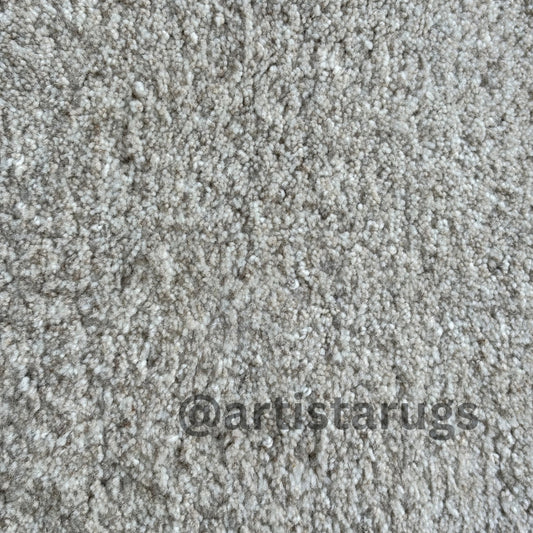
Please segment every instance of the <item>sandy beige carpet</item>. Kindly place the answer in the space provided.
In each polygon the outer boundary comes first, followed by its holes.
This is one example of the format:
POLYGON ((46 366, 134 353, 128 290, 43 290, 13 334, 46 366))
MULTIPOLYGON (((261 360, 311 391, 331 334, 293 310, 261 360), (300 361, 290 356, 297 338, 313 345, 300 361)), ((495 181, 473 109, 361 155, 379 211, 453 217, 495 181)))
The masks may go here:
POLYGON ((4 0, 0 4, 0 524, 1 532, 356 531, 528 532, 532 530, 533 142, 533 6, 529 0, 399 1, 4 0))

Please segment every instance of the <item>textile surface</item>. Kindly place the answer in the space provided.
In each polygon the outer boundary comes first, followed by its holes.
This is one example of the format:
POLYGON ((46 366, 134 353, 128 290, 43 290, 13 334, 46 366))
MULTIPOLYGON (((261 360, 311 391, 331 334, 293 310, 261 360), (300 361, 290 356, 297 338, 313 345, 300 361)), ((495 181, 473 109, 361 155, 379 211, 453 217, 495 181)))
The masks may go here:
POLYGON ((533 6, 529 0, 258 1, 176 0, 3 0, 0 4, 0 530, 9 532, 202 531, 532 531, 533 131, 533 6), (205 394, 220 408, 220 418, 210 424, 206 405, 189 414, 193 426, 208 425, 207 434, 194 435, 186 425, 188 399, 205 394), (275 398, 285 399, 288 426, 278 425, 275 398), (410 420, 425 405, 420 427, 402 425, 404 403, 410 420), (300 404, 305 427, 292 422, 300 404), (352 415, 365 403, 364 417, 352 415))

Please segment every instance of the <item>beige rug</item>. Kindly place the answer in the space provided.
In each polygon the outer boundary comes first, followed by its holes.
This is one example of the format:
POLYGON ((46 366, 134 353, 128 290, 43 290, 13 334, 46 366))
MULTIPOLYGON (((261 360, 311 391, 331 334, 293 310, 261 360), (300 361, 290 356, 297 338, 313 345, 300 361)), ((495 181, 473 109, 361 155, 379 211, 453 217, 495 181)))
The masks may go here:
POLYGON ((532 530, 533 142, 533 6, 529 0, 329 1, 104 0, 3 0, 0 4, 0 526, 1 532, 354 531, 528 532, 532 530))

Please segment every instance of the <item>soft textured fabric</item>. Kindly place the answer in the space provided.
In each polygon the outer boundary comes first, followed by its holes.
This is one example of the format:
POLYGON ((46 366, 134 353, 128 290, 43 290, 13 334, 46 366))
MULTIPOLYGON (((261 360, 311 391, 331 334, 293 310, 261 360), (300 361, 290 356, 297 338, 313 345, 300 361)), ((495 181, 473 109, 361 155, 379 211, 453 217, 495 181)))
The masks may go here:
POLYGON ((530 531, 532 527, 532 429, 533 163, 532 154, 533 6, 529 0, 256 1, 190 0, 3 0, 0 7, 0 529, 7 532, 328 531, 530 531), (186 433, 179 407, 193 394, 209 394, 223 409, 236 400, 248 406, 282 397, 292 404, 328 403, 327 428, 278 429, 269 410, 260 429, 229 429, 222 420, 203 437, 186 433), (418 403, 450 402, 454 437, 443 440, 430 437, 431 411, 425 429, 406 430, 399 422, 400 410, 392 410, 388 429, 337 429, 331 409, 336 398, 350 405, 408 402, 411 417, 418 403), (478 426, 461 430, 458 405, 475 403, 478 426))

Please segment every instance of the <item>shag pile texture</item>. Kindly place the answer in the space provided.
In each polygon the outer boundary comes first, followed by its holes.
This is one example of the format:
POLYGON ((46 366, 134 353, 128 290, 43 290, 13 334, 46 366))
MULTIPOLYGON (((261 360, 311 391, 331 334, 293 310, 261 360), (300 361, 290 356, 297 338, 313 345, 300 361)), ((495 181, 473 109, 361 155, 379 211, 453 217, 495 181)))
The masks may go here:
POLYGON ((532 527, 532 364, 533 240, 532 181, 533 7, 530 0, 257 1, 177 0, 5 0, 0 3, 0 397, 0 530, 9 532, 202 531, 529 531, 532 527), (188 436, 179 421, 180 402, 194 393, 209 393, 222 404, 234 400, 248 404, 302 392, 306 399, 381 402, 474 402, 480 423, 443 441, 431 438, 426 430, 407 431, 394 422, 388 430, 338 430, 331 421, 325 430, 229 430, 221 424, 205 437, 188 436))

